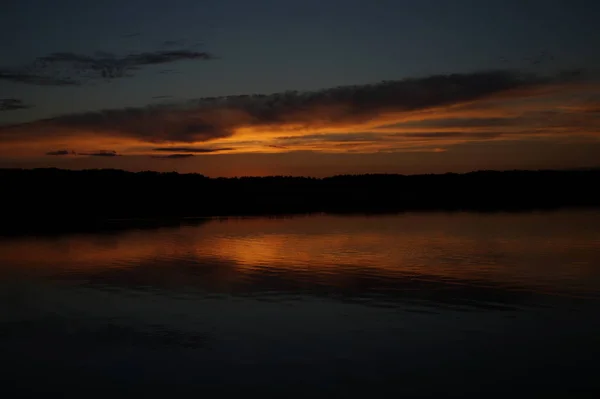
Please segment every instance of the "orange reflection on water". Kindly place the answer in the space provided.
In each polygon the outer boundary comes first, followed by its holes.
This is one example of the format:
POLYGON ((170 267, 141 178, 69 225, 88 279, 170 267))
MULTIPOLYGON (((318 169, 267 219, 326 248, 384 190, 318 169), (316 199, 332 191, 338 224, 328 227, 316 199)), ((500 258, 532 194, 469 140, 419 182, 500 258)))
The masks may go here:
POLYGON ((179 269, 211 272, 201 277, 221 286, 236 282, 257 274, 274 274, 293 279, 301 273, 334 282, 356 274, 385 277, 452 279, 547 287, 600 288, 600 233, 596 227, 600 221, 600 212, 562 211, 556 213, 490 215, 462 213, 450 214, 439 213, 368 217, 339 217, 323 215, 282 219, 257 218, 213 220, 194 226, 127 231, 114 234, 81 234, 41 238, 25 237, 0 240, 0 272, 25 271, 48 273, 63 273, 74 272, 99 273, 109 270, 123 270, 147 273, 159 281, 182 277, 179 269))

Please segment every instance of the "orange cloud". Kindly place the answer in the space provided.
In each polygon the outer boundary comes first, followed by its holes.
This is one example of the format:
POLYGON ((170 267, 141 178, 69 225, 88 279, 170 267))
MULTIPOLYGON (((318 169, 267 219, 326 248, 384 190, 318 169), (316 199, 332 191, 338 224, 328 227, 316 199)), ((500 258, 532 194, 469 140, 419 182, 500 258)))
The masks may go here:
POLYGON ((203 155, 219 153, 273 153, 299 150, 322 152, 435 152, 456 144, 486 140, 525 139, 535 137, 586 136, 596 139, 600 134, 600 116, 597 102, 590 101, 590 96, 597 95, 600 86, 577 75, 533 76, 507 71, 494 71, 382 82, 370 85, 337 87, 314 92, 288 92, 269 95, 235 96, 200 99, 177 105, 157 105, 68 115, 16 125, 0 127, 0 156, 25 157, 68 149, 79 154, 93 154, 110 151, 125 155, 157 155, 157 144, 163 157, 184 158, 180 153, 203 155))

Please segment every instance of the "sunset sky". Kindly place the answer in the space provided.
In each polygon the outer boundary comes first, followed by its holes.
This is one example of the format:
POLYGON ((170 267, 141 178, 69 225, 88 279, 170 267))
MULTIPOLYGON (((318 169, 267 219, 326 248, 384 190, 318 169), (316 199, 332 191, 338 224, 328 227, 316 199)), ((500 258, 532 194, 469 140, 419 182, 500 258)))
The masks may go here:
POLYGON ((76 0, 5 0, 0 3, 0 167, 121 168, 134 171, 145 170, 196 172, 211 176, 260 175, 329 175, 345 173, 436 173, 490 169, 600 167, 600 2, 592 0, 318 0, 290 1, 260 0, 105 0, 99 3, 76 0))

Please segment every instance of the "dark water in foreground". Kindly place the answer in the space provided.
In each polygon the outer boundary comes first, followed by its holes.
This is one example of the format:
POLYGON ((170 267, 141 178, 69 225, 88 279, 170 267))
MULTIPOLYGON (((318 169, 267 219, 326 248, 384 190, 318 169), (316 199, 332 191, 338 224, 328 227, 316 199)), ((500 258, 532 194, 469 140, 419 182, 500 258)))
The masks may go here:
POLYGON ((516 214, 431 213, 365 217, 310 216, 287 219, 245 219, 213 220, 190 226, 53 236, 0 238, 0 395, 5 398, 55 392, 88 397, 197 393, 321 397, 404 394, 410 397, 545 397, 550 394, 566 397, 593 397, 600 392, 600 211, 562 211, 546 213, 516 214))

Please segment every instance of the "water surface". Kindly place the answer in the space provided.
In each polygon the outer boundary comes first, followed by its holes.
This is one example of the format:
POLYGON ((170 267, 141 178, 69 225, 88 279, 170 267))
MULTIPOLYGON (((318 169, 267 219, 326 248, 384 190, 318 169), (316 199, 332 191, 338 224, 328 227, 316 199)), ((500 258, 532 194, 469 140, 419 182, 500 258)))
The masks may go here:
POLYGON ((50 392, 116 396, 197 393, 317 396, 405 394, 410 397, 447 396, 497 397, 560 394, 575 397, 600 393, 596 370, 600 344, 600 211, 562 211, 531 213, 420 213, 378 216, 315 216, 283 218, 208 219, 173 227, 105 232, 0 238, 0 346, 2 390, 25 395, 50 392))

